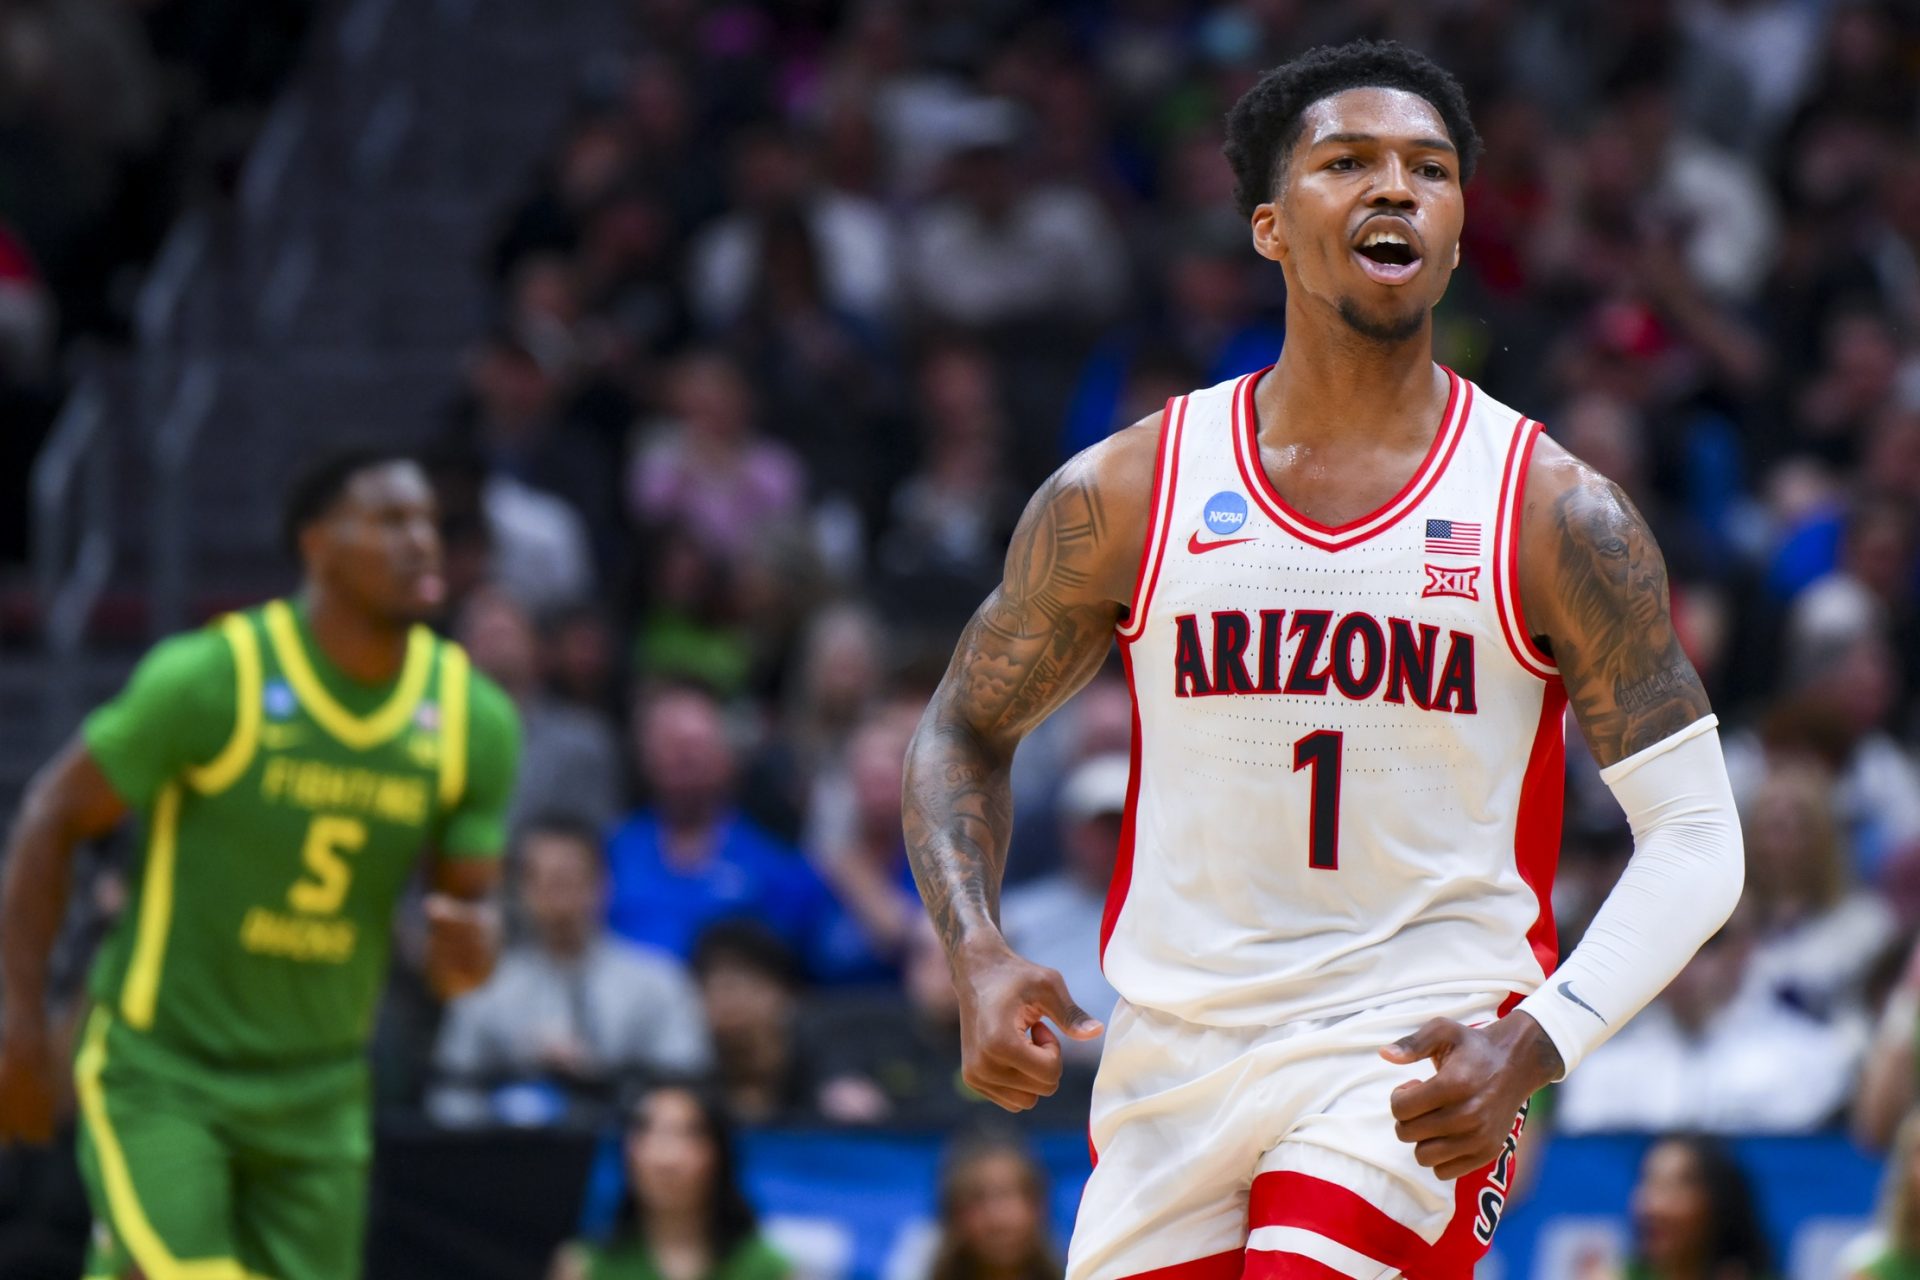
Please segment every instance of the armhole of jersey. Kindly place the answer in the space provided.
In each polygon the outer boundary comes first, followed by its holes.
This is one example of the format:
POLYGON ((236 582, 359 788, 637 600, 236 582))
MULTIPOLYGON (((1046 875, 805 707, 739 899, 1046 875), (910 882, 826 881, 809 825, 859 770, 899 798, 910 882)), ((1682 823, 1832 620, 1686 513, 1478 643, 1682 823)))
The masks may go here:
POLYGON ((221 620, 220 628, 231 650, 234 662, 236 710, 232 733, 220 752, 206 764, 186 771, 186 780, 195 791, 210 795, 223 791, 234 783, 250 764, 257 749, 262 712, 263 682, 261 650, 253 625, 243 616, 231 613, 221 620))
POLYGON ((1502 631, 1513 657, 1523 669, 1544 680, 1559 680, 1558 666, 1534 641, 1524 617, 1520 587, 1519 550, 1526 481, 1532 454, 1544 424, 1522 417, 1517 421, 1504 469, 1495 530, 1495 598, 1502 631))
POLYGON ((467 775, 469 727, 470 663, 463 649, 454 643, 443 643, 439 686, 441 748, 438 795, 443 815, 449 814, 457 807, 465 792, 467 775))
POLYGON ((1115 629, 1121 643, 1129 643, 1137 638, 1143 628, 1164 555, 1173 505, 1179 458, 1180 438, 1186 414, 1189 396, 1171 397, 1163 410, 1161 434, 1156 455, 1154 479, 1150 498, 1147 536, 1142 547, 1133 600, 1125 622, 1115 629))

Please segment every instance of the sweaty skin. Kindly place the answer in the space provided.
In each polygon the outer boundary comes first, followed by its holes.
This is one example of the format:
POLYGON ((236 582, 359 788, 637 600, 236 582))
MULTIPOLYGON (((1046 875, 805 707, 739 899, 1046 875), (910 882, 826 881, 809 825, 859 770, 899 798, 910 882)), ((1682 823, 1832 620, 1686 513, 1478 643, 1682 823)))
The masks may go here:
MULTIPOLYGON (((1154 414, 1067 462, 1033 497, 1011 542, 1003 581, 970 620, 909 752, 904 802, 908 851, 920 889, 949 956, 961 1002, 964 1079, 1006 1109, 1023 1110, 1058 1087, 1060 1046, 1045 1017, 1076 1039, 1098 1035, 1100 1025, 1076 1005, 1057 972, 1027 962, 1010 949, 997 928, 998 898, 1012 824, 1008 769, 1017 743, 1078 690, 1102 663, 1136 588, 1161 417, 1154 414)), ((1426 453, 1445 398, 1445 375, 1432 363, 1430 314, 1457 263, 1464 209, 1453 148, 1439 114, 1421 97, 1395 89, 1351 89, 1315 103, 1304 115, 1302 136, 1275 173, 1275 196, 1251 217, 1253 247, 1286 274, 1288 344, 1255 391, 1261 463, 1280 495, 1310 518, 1336 525, 1376 509, 1401 488, 1426 453), (1411 243, 1417 269, 1383 272, 1370 268, 1354 247, 1374 227, 1391 227, 1411 243)), ((1602 766, 1621 760, 1707 713, 1706 695, 1672 631, 1664 564, 1644 520, 1615 485, 1544 438, 1531 459, 1520 544, 1521 607, 1538 643, 1555 657, 1579 725, 1602 766)), ((1398 1064, 1433 1058, 1438 1069, 1428 1081, 1400 1086, 1391 1101, 1400 1135, 1441 1178, 1458 1178, 1497 1157, 1521 1101, 1561 1072, 1559 1054, 1533 1019, 1520 1014, 1477 1029, 1437 1018, 1381 1053, 1398 1064)))

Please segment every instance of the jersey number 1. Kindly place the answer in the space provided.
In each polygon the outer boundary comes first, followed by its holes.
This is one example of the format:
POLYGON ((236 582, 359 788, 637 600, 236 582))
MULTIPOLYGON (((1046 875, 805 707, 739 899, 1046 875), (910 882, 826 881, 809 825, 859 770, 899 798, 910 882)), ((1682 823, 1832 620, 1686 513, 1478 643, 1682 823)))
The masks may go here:
POLYGON ((1294 772, 1309 768, 1311 793, 1309 830, 1310 868, 1337 870, 1339 835, 1340 760, 1343 736, 1340 731, 1320 730, 1296 741, 1294 752, 1294 772))

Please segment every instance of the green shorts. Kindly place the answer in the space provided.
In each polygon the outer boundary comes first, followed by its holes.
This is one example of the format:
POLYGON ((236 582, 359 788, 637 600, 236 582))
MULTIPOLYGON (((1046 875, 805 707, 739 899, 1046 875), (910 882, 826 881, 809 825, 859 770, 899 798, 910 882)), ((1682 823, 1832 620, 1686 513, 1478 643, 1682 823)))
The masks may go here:
POLYGON ((130 1030, 104 1009, 93 1010, 74 1065, 80 1113, 79 1160, 96 1220, 86 1273, 87 1280, 118 1280, 137 1273, 147 1280, 352 1280, 360 1271, 371 1141, 368 1067, 358 1059, 270 1069, 215 1068, 130 1030))

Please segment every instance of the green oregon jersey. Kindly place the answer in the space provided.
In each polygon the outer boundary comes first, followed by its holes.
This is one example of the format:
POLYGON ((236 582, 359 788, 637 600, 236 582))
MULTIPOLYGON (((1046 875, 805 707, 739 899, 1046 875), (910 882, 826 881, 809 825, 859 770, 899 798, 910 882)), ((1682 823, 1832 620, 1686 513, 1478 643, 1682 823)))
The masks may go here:
POLYGON ((415 627, 400 676, 384 687, 358 685, 336 669, 312 642, 296 605, 277 601, 156 646, 120 696, 90 715, 83 732, 91 756, 141 818, 142 850, 129 906, 93 967, 92 995, 129 1026, 210 1062, 270 1064, 357 1053, 365 1046, 385 975, 393 912, 423 849, 430 845, 449 858, 499 856, 518 745, 517 720, 505 695, 471 668, 461 648, 415 627))

